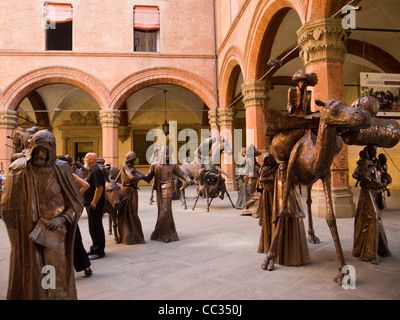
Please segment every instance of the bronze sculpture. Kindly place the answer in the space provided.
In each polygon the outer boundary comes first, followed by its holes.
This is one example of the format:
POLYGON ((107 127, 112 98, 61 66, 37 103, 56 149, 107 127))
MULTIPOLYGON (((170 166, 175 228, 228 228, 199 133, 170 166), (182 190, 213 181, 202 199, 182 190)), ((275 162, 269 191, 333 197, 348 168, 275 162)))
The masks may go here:
POLYGON ((108 214, 109 218, 109 227, 108 234, 110 235, 114 234, 114 239, 116 243, 120 243, 120 236, 118 231, 117 222, 117 217, 118 211, 121 205, 122 196, 121 193, 121 184, 114 179, 108 179, 110 180, 105 182, 105 200, 103 208, 103 212, 108 214))
POLYGON ((259 179, 257 187, 258 191, 262 193, 261 200, 261 206, 260 210, 259 223, 261 227, 261 232, 258 250, 259 253, 268 253, 271 243, 272 236, 273 232, 273 224, 272 222, 276 217, 273 216, 273 208, 274 192, 275 178, 279 165, 275 160, 272 154, 266 151, 263 158, 263 163, 260 169, 259 179))
POLYGON ((352 175, 357 181, 356 186, 360 183, 360 195, 357 207, 354 229, 353 255, 359 257, 363 260, 370 261, 376 265, 379 261, 378 256, 383 257, 390 255, 386 234, 383 226, 381 210, 385 207, 384 192, 388 192, 387 187, 391 182, 391 178, 387 171, 386 158, 383 154, 379 156, 380 160, 376 157, 377 147, 388 148, 394 147, 400 140, 400 125, 393 119, 385 119, 376 117, 380 107, 380 102, 375 96, 365 96, 356 100, 353 104, 355 108, 368 110, 372 118, 370 127, 365 129, 353 130, 345 134, 342 138, 347 144, 365 146, 365 147, 360 153, 360 159, 357 163, 357 167, 352 175))
MULTIPOLYGON (((223 200, 225 194, 227 195, 232 207, 235 207, 226 188, 225 179, 220 175, 223 174, 232 179, 217 165, 210 160, 209 154, 214 155, 217 151, 220 157, 224 151, 229 155, 232 155, 232 150, 227 140, 222 138, 217 146, 212 149, 212 144, 217 139, 213 136, 206 139, 199 146, 195 153, 195 157, 194 161, 180 165, 182 172, 191 179, 198 181, 199 195, 202 195, 206 197, 207 205, 207 211, 209 211, 210 203, 212 199, 218 196, 223 200), (203 191, 210 189, 215 196, 208 199, 207 193, 202 194, 203 191), (217 180, 217 175, 219 175, 217 186, 213 180, 217 180)), ((182 184, 178 189, 183 208, 187 209, 185 190, 189 184, 183 179, 178 179, 182 184)))
MULTIPOLYGON (((267 257, 262 265, 263 269, 273 270, 277 247, 280 233, 283 227, 283 217, 290 216, 289 205, 290 195, 296 180, 300 184, 308 186, 308 191, 317 180, 322 179, 326 198, 327 212, 326 219, 331 232, 337 253, 339 274, 335 279, 340 284, 343 277, 342 270, 345 264, 344 257, 341 246, 332 204, 330 176, 330 168, 334 156, 340 151, 342 144, 338 136, 339 132, 352 128, 367 128, 371 122, 370 113, 362 109, 346 106, 344 102, 334 100, 330 100, 325 103, 317 102, 318 105, 323 106, 320 114, 316 117, 308 117, 311 121, 311 128, 318 121, 318 131, 316 135, 311 129, 303 129, 280 131, 272 137, 271 152, 277 161, 288 163, 287 167, 286 182, 283 193, 282 205, 278 217, 277 225, 267 257)), ((276 127, 279 128, 279 122, 276 127)))
POLYGON ((378 205, 381 210, 386 208, 386 194, 389 198, 391 195, 390 189, 388 187, 392 182, 392 178, 388 171, 387 159, 386 155, 381 153, 378 157, 378 170, 380 171, 382 188, 380 193, 379 194, 379 198, 378 205))
POLYGON ((29 138, 28 148, 24 152, 25 156, 20 157, 11 164, 4 188, 1 204, 1 213, 7 229, 11 246, 9 284, 8 288, 7 299, 77 299, 73 261, 74 238, 77 222, 81 214, 83 207, 81 203, 79 191, 67 163, 56 159, 56 142, 53 134, 47 130, 39 130, 29 138), (54 268, 55 283, 48 285, 43 282, 47 268, 54 268))
MULTIPOLYGON (((244 209, 247 202, 250 198, 250 197, 243 174, 237 174, 235 178, 235 182, 237 187, 238 193, 237 201, 236 202, 235 207, 240 210, 244 209)), ((239 169, 244 169, 246 165, 246 161, 241 161, 243 162, 236 163, 236 167, 239 169)))
POLYGON ((372 145, 365 147, 360 153, 360 159, 357 163, 357 167, 352 175, 360 186, 360 193, 354 225, 354 241, 352 254, 364 261, 369 261, 373 264, 378 264, 380 257, 385 257, 390 256, 390 252, 386 235, 382 219, 382 212, 379 204, 381 201, 381 196, 385 187, 385 183, 382 183, 382 179, 379 162, 376 156, 376 146, 372 145))
POLYGON ((143 179, 145 175, 139 171, 134 166, 134 161, 136 160, 136 156, 135 152, 131 151, 126 154, 125 161, 120 172, 122 186, 121 187, 121 204, 118 211, 117 220, 117 224, 121 242, 127 245, 145 243, 141 222, 138 213, 138 184, 139 180, 143 179))
POLYGON ((305 74, 303 70, 299 70, 293 75, 292 79, 298 86, 289 88, 288 93, 288 106, 287 104, 288 113, 292 115, 304 115, 311 114, 311 91, 306 90, 308 86, 314 86, 318 83, 318 79, 316 73, 306 73, 305 74))
POLYGON ((261 193, 257 190, 257 186, 259 178, 259 172, 261 167, 259 163, 257 162, 256 157, 260 156, 261 152, 255 148, 252 143, 242 154, 246 160, 246 166, 250 172, 248 172, 244 177, 245 187, 249 194, 250 199, 247 200, 244 206, 244 209, 241 215, 250 215, 255 218, 258 218, 260 214, 261 198, 261 193))
POLYGON ((151 235, 150 239, 163 242, 178 241, 179 239, 175 226, 172 210, 172 200, 174 189, 174 177, 177 176, 182 179, 188 184, 193 184, 192 180, 182 172, 178 165, 174 163, 170 163, 170 147, 163 147, 160 153, 159 160, 151 164, 148 174, 143 179, 149 183, 154 178, 154 189, 156 192, 157 205, 158 209, 157 220, 155 228, 151 235))

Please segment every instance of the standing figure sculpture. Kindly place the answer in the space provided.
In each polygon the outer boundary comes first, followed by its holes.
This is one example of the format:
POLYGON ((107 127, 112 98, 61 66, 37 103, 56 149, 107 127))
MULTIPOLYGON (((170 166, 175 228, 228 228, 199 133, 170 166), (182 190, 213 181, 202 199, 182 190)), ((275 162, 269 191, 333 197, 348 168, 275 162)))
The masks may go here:
POLYGON ((360 159, 357 163, 357 167, 353 174, 353 178, 355 178, 360 185, 360 193, 354 225, 354 231, 353 256, 358 257, 362 260, 369 261, 373 264, 379 264, 379 257, 385 257, 390 256, 390 252, 386 235, 382 220, 382 213, 378 205, 380 201, 380 195, 384 186, 381 181, 381 174, 376 157, 376 146, 367 146, 360 153, 360 159))
POLYGON ((173 163, 170 163, 170 151, 169 147, 163 147, 160 153, 158 161, 151 164, 148 174, 144 178, 145 181, 150 182, 154 177, 154 189, 156 193, 156 198, 158 210, 156 226, 149 239, 163 242, 178 241, 179 239, 175 226, 172 210, 172 201, 174 190, 174 178, 177 176, 182 179, 188 184, 193 184, 192 180, 183 173, 177 164, 173 163))
POLYGON ((122 186, 121 187, 121 203, 117 217, 117 224, 121 243, 129 245, 143 243, 145 242, 141 222, 138 215, 138 184, 139 180, 143 179, 145 175, 137 170, 134 166, 134 163, 136 159, 136 153, 130 150, 126 155, 126 159, 120 172, 122 186))
MULTIPOLYGON (((237 174, 235 178, 235 182, 237 186, 238 193, 237 200, 235 205, 236 209, 240 210, 244 209, 247 202, 250 198, 249 191, 248 193, 246 182, 243 174, 237 174)), ((243 162, 236 163, 236 167, 240 170, 245 170, 246 165, 246 161, 241 161, 243 162)))
POLYGON ((258 218, 260 214, 261 202, 261 193, 257 190, 257 186, 259 178, 259 172, 261 167, 255 158, 261 155, 261 152, 255 148, 253 144, 252 144, 241 154, 245 157, 246 165, 249 171, 244 177, 245 186, 249 194, 250 199, 245 203, 244 209, 241 216, 250 215, 255 218, 258 218))
POLYGON ((274 193, 275 177, 279 166, 270 152, 266 152, 263 159, 263 163, 260 170, 259 179, 257 187, 259 191, 262 195, 261 198, 261 206, 260 211, 259 224, 261 227, 261 232, 259 244, 258 253, 268 253, 271 243, 273 232, 273 224, 272 222, 276 217, 273 216, 273 207, 274 193))
POLYGON ((80 194, 69 167, 67 163, 56 159, 56 142, 53 134, 47 130, 40 130, 31 136, 24 156, 20 157, 11 164, 4 188, 1 204, 1 213, 7 228, 11 247, 8 294, 6 299, 77 299, 73 259, 74 241, 76 226, 83 209, 80 199, 80 194), (48 283, 45 278, 47 271, 56 277, 48 283))
POLYGON ((392 182, 392 178, 388 171, 387 159, 386 155, 381 153, 378 157, 379 162, 378 163, 378 169, 380 172, 381 177, 382 189, 380 193, 379 194, 379 200, 378 204, 380 209, 382 210, 386 208, 386 196, 390 197, 391 193, 389 188, 388 187, 392 182))

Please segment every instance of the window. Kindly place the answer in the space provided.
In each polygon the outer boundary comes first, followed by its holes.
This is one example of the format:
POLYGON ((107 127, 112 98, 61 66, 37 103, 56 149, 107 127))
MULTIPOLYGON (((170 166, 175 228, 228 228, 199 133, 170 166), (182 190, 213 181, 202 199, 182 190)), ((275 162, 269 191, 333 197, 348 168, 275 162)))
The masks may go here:
POLYGON ((84 163, 83 159, 88 152, 93 152, 93 142, 76 142, 75 145, 75 160, 81 163, 84 163))
POLYGON ((148 6, 135 6, 134 11, 134 51, 143 52, 160 52, 159 48, 160 28, 160 15, 158 7, 148 6))
POLYGON ((46 50, 72 50, 72 17, 73 9, 71 4, 61 4, 45 3, 44 10, 44 14, 46 34, 46 50))
POLYGON ((146 158, 146 154, 147 150, 155 143, 152 141, 146 141, 146 138, 148 131, 144 130, 134 130, 133 133, 133 140, 132 149, 136 154, 137 158, 135 162, 136 165, 148 165, 148 163, 146 158))

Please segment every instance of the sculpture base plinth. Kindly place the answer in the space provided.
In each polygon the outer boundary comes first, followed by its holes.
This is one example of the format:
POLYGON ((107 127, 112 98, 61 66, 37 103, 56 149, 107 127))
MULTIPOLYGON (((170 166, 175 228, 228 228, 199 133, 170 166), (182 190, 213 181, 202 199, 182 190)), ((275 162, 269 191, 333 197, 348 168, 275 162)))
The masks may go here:
MULTIPOLYGON (((355 217, 356 210, 356 206, 353 200, 353 193, 350 187, 346 186, 347 187, 332 187, 332 200, 334 213, 336 218, 348 218, 355 217)), ((312 213, 313 217, 318 217, 322 218, 326 217, 326 201, 325 194, 323 188, 313 187, 312 190, 312 213)))

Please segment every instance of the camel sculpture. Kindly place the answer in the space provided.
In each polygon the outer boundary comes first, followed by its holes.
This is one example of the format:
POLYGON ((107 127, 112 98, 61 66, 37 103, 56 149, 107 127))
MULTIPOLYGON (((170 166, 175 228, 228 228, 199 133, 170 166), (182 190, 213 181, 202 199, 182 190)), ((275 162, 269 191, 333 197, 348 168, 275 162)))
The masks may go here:
MULTIPOLYGON (((370 126, 371 116, 369 112, 360 108, 350 107, 341 101, 328 100, 325 104, 318 100, 316 104, 323 107, 319 116, 309 116, 312 122, 319 121, 317 134, 311 129, 284 130, 274 135, 271 145, 271 152, 277 161, 288 163, 287 167, 286 182, 284 189, 282 204, 270 248, 266 258, 262 265, 263 269, 271 271, 274 267, 279 234, 283 227, 280 218, 289 215, 288 204, 290 190, 297 183, 307 186, 308 193, 311 193, 311 186, 320 179, 322 180, 325 194, 327 211, 326 218, 335 245, 338 261, 339 274, 333 279, 340 284, 344 275, 342 269, 345 263, 338 232, 332 203, 331 190, 331 173, 330 169, 334 156, 341 151, 342 143, 338 135, 350 128, 366 128, 370 126)), ((307 201, 309 214, 311 217, 311 201, 307 201)))

